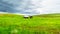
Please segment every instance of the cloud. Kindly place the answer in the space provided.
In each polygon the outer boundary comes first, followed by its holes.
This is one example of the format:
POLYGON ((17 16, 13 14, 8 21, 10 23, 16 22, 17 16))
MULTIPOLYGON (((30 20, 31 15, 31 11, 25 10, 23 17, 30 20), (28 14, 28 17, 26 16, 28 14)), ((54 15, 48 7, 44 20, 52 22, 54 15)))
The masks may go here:
POLYGON ((60 13, 60 0, 42 0, 41 4, 42 6, 40 7, 43 7, 38 9, 40 12, 42 14, 46 13, 44 14, 51 13, 60 13), (40 9, 41 10, 39 10, 39 9, 40 9))
MULTIPOLYGON (((31 14, 42 14, 46 13, 44 14, 51 13, 60 13, 60 0, 3 0, 3 2, 5 2, 9 4, 8 6, 12 4, 14 6, 10 6, 13 8, 10 9, 16 10, 18 10, 14 12, 18 13, 31 14)), ((6 7, 7 7, 7 6, 6 5, 6 7)))

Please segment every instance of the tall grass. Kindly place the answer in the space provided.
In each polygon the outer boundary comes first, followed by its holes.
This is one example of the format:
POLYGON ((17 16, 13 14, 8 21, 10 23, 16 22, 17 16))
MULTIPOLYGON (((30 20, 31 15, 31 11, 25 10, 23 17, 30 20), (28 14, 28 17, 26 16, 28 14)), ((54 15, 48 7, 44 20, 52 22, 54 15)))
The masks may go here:
POLYGON ((42 15, 37 16, 33 16, 33 18, 32 19, 28 18, 29 19, 24 19, 23 16, 19 15, 15 15, 7 14, 1 14, 0 17, 0 34, 60 34, 60 16, 53 16, 55 15, 51 16, 50 14, 50 16, 48 15, 43 16, 45 15, 40 16, 42 15))

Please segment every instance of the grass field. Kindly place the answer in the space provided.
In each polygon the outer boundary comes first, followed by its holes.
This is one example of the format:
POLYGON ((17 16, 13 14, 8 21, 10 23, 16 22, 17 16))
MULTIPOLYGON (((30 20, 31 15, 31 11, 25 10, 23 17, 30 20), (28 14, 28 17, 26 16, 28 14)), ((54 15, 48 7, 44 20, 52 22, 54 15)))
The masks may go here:
POLYGON ((60 14, 51 14, 43 15, 39 15, 33 16, 33 18, 32 19, 28 18, 29 19, 24 19, 22 15, 18 15, 10 14, 0 14, 0 34, 60 34, 60 14))

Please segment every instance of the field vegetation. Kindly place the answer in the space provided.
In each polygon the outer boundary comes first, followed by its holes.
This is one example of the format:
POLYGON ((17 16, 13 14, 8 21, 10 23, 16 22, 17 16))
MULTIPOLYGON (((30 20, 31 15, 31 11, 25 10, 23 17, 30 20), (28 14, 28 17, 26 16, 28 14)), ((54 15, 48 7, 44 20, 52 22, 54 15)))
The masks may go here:
POLYGON ((47 14, 41 15, 37 15, 33 16, 33 18, 31 20, 30 18, 26 19, 25 20, 24 16, 20 15, 10 14, 0 14, 0 34, 60 34, 60 14, 49 14, 45 15, 47 14))

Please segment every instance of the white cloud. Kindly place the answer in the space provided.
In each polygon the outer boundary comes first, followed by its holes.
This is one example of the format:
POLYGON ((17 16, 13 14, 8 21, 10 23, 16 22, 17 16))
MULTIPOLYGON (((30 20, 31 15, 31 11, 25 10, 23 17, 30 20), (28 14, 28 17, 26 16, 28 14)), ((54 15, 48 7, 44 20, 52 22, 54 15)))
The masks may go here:
POLYGON ((19 10, 24 10, 21 12, 29 12, 38 13, 42 14, 47 13, 57 13, 55 12, 60 13, 60 0, 9 0, 11 1, 8 0, 4 1, 14 5, 15 6, 14 9, 19 10), (36 12, 34 12, 34 11, 35 11, 36 12))
POLYGON ((60 13, 60 0, 41 0, 43 1, 39 4, 43 5, 41 7, 43 8, 38 8, 37 11, 40 11, 41 15, 42 14, 46 13, 44 14, 51 13, 60 13))

